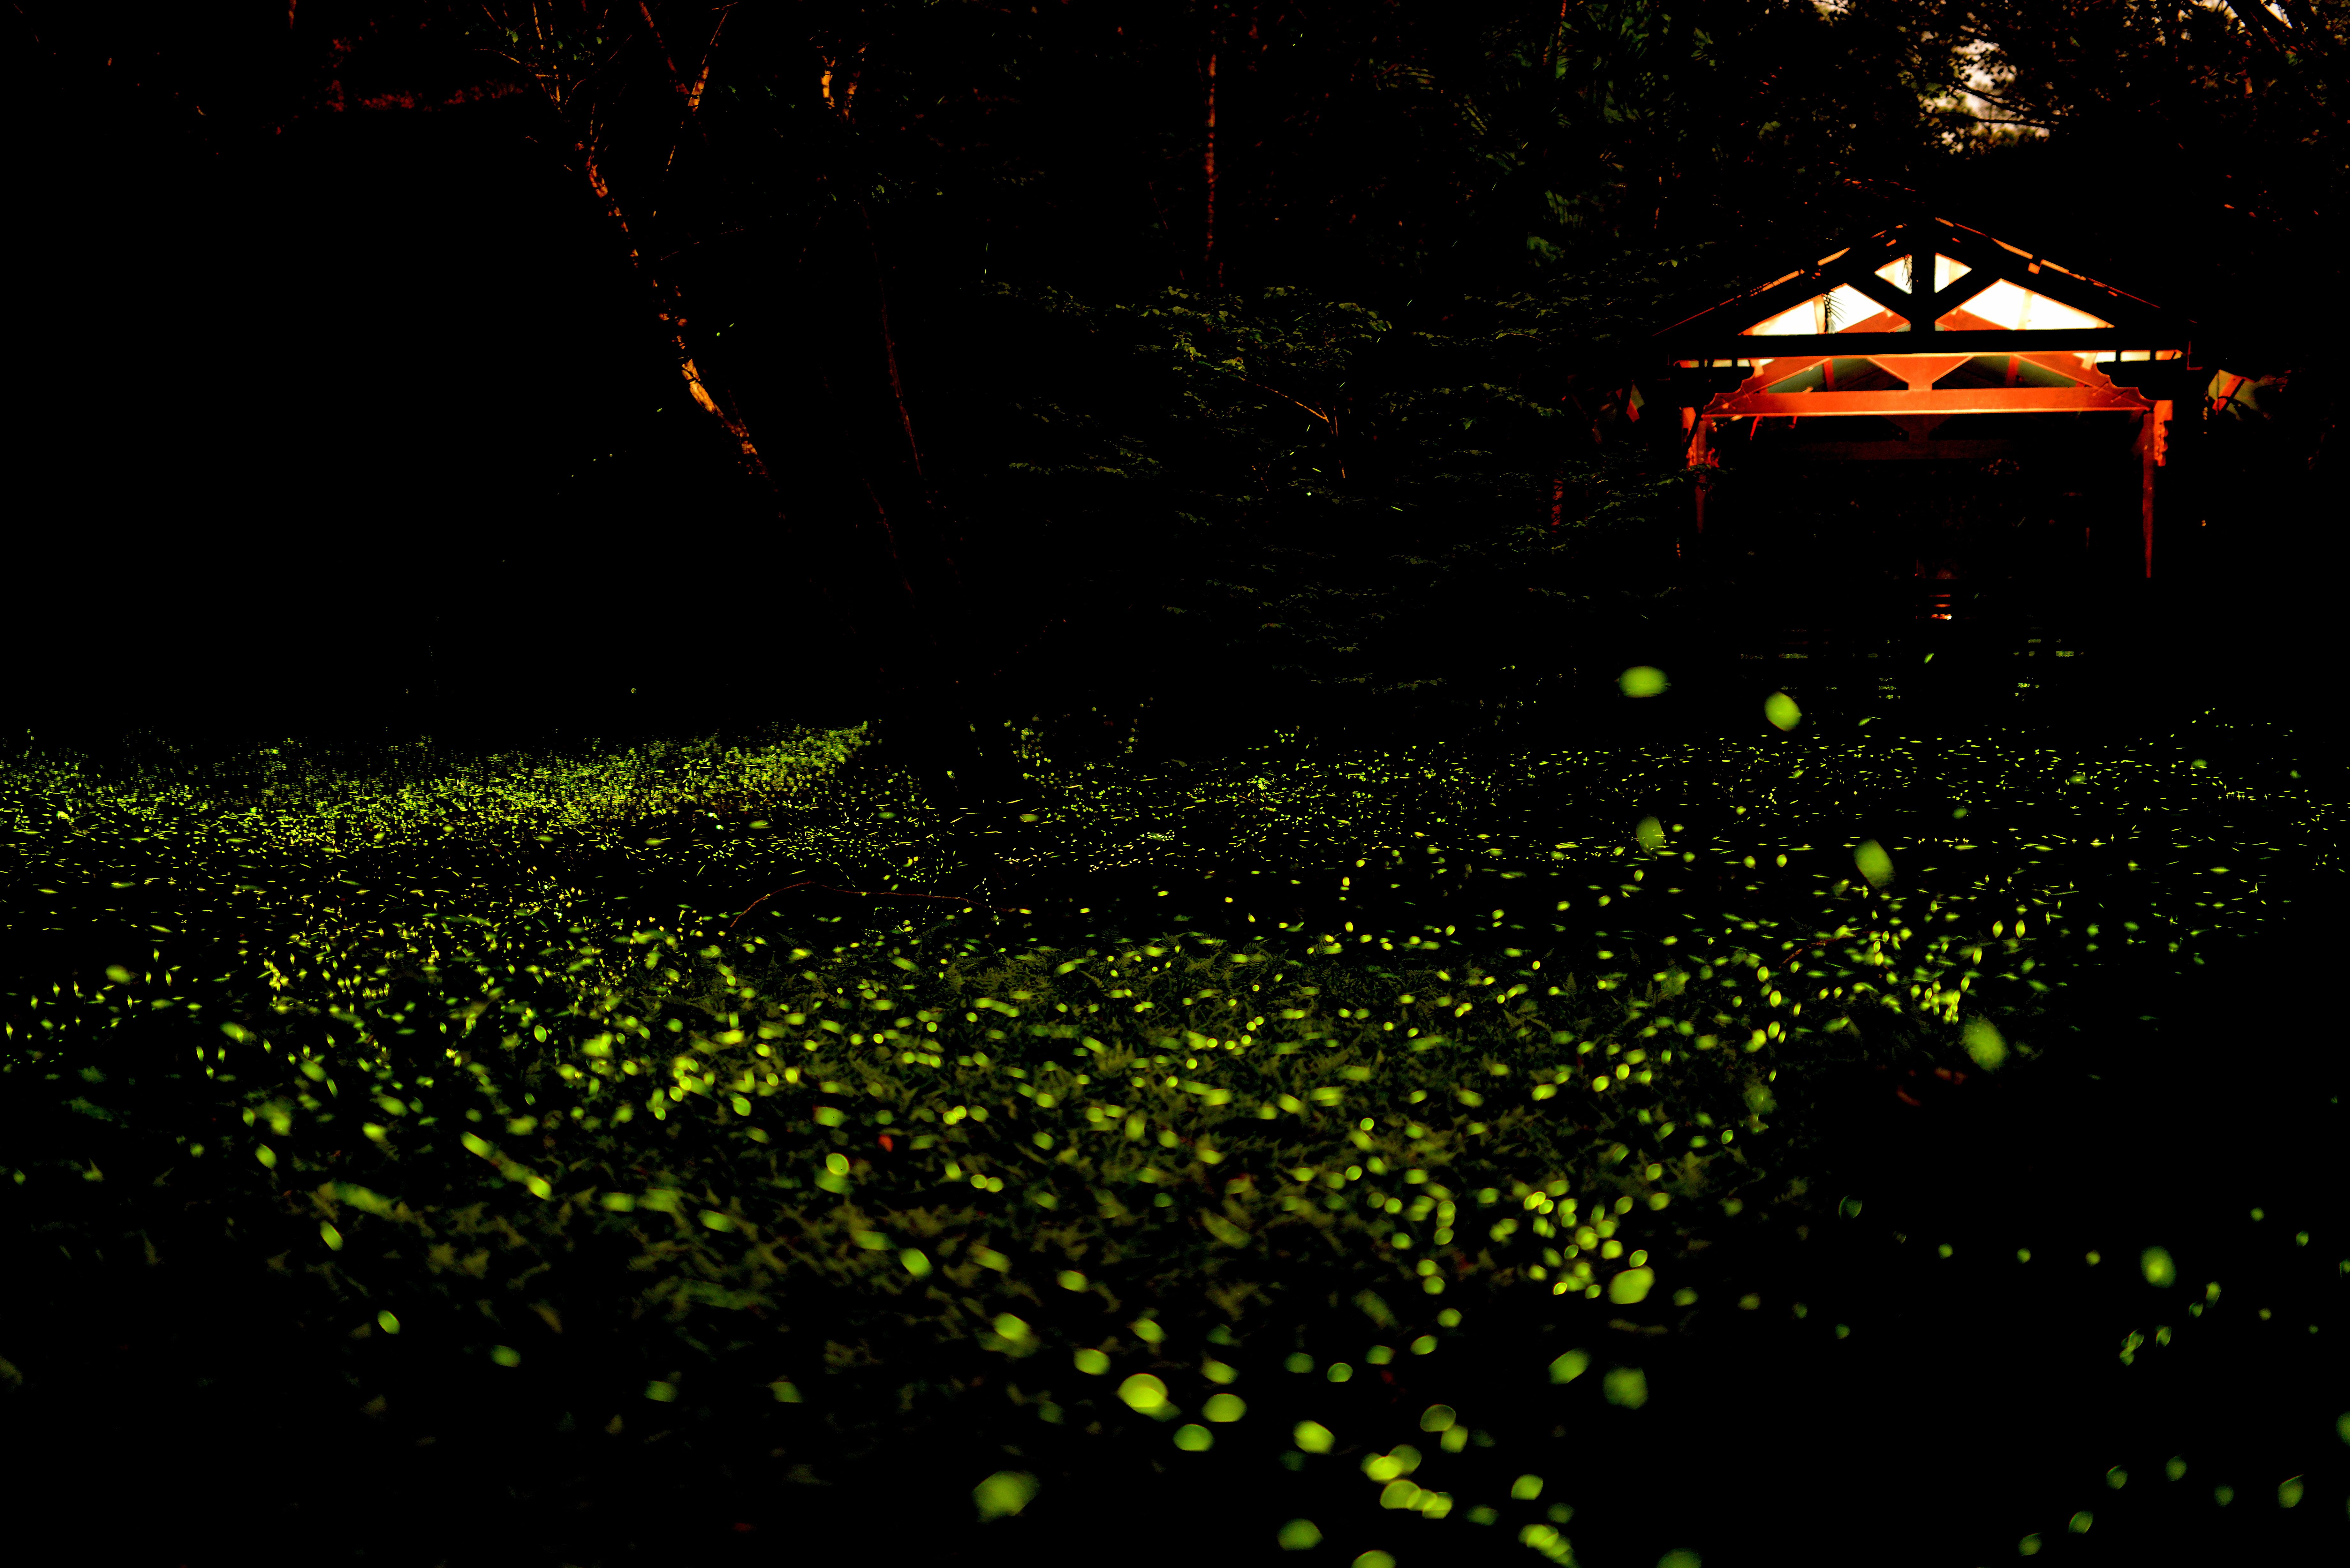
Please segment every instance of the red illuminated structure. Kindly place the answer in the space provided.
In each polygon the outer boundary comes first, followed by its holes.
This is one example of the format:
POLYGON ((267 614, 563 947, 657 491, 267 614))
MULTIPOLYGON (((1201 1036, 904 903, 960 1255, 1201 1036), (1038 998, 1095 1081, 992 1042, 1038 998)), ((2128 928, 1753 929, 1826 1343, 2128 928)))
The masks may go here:
MULTIPOLYGON (((1690 465, 1716 468, 1722 442, 1823 417, 1866 417, 1850 441, 1806 431, 1802 460, 1937 461, 1981 465, 2018 452, 2013 421, 1967 421, 1946 431, 1960 416, 2070 413, 2127 416, 2138 479, 2138 574, 2152 576, 2159 472, 2200 421, 2206 399, 2223 394, 2230 379, 2197 362, 2194 322, 2026 250, 1943 219, 1922 216, 1899 223, 1655 334, 1656 368, 1635 381, 1633 418, 1677 408, 1690 465), (1969 424, 1995 433, 1970 439, 1969 424)), ((1704 534, 1706 498, 1700 485, 1695 523, 1704 534)))

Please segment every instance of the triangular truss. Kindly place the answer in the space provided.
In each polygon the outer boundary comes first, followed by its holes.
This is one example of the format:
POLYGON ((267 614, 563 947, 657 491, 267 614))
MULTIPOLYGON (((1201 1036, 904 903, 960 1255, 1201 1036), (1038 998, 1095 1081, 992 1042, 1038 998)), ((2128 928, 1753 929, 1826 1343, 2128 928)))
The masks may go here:
POLYGON ((2192 330, 2193 324, 2124 291, 2060 266, 2046 258, 1942 218, 1924 218, 1896 225, 1665 328, 1657 335, 1668 351, 1693 348, 1747 335, 1823 336, 1850 330, 1935 331, 1943 318, 1970 301, 1981 301, 1974 314, 1989 318, 1977 330, 2032 332, 2035 347, 2137 348, 2181 346, 2171 341, 2192 330), (1772 323, 1790 310, 1834 295, 1846 317, 1833 329, 1817 325, 1809 333, 1772 323), (2002 282, 2058 307, 2059 316, 2035 325, 2014 317, 1994 291, 2002 282), (1937 256, 1931 290, 1912 291, 1910 257, 1937 256))

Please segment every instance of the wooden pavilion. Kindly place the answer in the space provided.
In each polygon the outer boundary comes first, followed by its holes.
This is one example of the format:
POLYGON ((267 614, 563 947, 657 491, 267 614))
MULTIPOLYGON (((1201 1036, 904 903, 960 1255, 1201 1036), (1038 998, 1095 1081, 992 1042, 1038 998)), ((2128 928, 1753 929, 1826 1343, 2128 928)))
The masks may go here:
MULTIPOLYGON (((2163 477, 2178 446, 2200 423, 2207 398, 2227 396, 2229 379, 2198 359, 2195 322, 1995 237, 1940 218, 1919 216, 1900 222, 1657 332, 1646 373, 1636 372, 1627 411, 1637 420, 1674 409, 1690 465, 1719 469, 1725 452, 1746 461, 1760 432, 1783 454, 1778 477, 1813 484, 1834 475, 1811 464, 1919 460, 1981 469, 2004 457, 2083 446, 2095 431, 2102 452, 2130 453, 2131 466, 2103 458, 2096 488, 2117 491, 2135 466, 2137 541, 2129 575, 2152 576, 2157 526, 2185 495, 2163 477), (1824 416, 1849 422, 1820 428, 1824 416)), ((2126 495, 2106 494, 2106 518, 2127 519, 2126 495)), ((1705 533, 1707 484, 1695 501, 1697 534, 1705 533)), ((1901 471, 1929 490, 1935 468, 1901 471)))

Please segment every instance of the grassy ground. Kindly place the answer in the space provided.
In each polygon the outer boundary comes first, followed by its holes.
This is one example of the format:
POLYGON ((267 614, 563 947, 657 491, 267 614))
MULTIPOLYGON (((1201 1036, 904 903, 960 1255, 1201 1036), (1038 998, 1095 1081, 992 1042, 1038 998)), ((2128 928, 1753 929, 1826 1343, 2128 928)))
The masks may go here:
POLYGON ((1030 743, 1035 822, 1002 848, 1021 883, 975 898, 907 781, 852 733, 571 758, 272 757, 127 777, 27 756, 7 782, 17 980, 7 1000, 5 1416, 28 1470, 61 1499, 146 1498, 112 1561, 321 1560, 425 1563, 764 1561, 840 1538, 952 1562, 1018 1549, 1187 1563, 1205 1552, 1344 1563, 1734 1561, 1874 1552, 1901 1563, 2333 1549, 2350 1514, 2337 1338, 2349 1241, 2334 1220, 2339 1080, 2300 1001, 2334 877, 2325 791, 2281 732, 2215 722, 2117 749, 1911 737, 1825 701, 1749 738, 1575 748, 1553 736, 1370 753, 1288 738, 1222 758, 1061 762, 1030 743))

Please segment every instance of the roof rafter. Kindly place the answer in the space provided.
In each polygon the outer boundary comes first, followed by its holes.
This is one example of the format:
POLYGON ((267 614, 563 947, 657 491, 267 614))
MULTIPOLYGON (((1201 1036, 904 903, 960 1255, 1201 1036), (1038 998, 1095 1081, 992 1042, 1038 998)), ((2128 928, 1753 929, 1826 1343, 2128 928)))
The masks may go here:
POLYGON ((1939 218, 1919 217, 1866 236, 1813 265, 1690 316, 1656 334, 1653 342, 1673 358, 1750 358, 1758 337, 1770 343, 1774 359, 1794 353, 1835 353, 1825 340, 1892 330, 1940 338, 1951 335, 1936 327, 1963 304, 2002 281, 2112 326, 2012 332, 2012 344, 1976 342, 1982 333, 2006 330, 1979 319, 1967 325, 1968 338, 1948 344, 1953 349, 2046 351, 2183 347, 2195 330, 2192 321, 1978 231, 1939 218), (1751 327, 1846 286, 1881 306, 1884 313, 1830 334, 1752 334, 1751 327), (1945 254, 1967 271, 1924 299, 1876 275, 1880 268, 1906 255, 1913 259, 1912 279, 1933 273, 1918 260, 1945 254), (2053 340, 2056 332, 2093 335, 2077 342, 2053 340))

